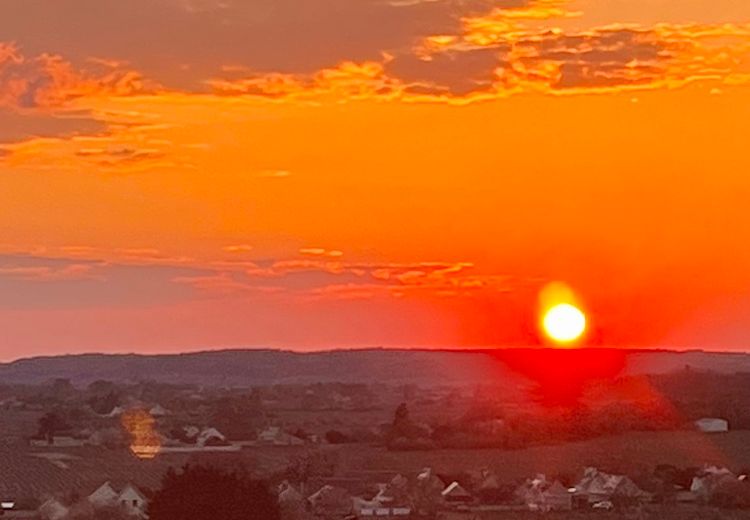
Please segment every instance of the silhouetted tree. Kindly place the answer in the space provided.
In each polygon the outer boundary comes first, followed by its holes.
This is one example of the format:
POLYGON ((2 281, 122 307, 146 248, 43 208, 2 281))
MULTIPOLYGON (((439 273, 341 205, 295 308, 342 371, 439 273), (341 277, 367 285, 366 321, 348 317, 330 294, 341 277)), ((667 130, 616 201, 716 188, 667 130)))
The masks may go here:
MULTIPOLYGON (((407 405, 402 402, 395 411, 393 423, 386 435, 386 443, 389 448, 395 448, 402 449, 407 448, 413 444, 412 441, 420 440, 421 441, 427 441, 428 433, 411 419, 407 405)), ((415 446, 416 449, 428 448, 431 446, 415 446)))
POLYGON ((229 472, 213 467, 187 465, 179 472, 170 469, 164 479, 161 490, 155 494, 149 506, 149 519, 157 520, 280 520, 280 511, 275 494, 270 491, 266 482, 251 478, 242 472, 229 472))
POLYGON ((340 431, 336 430, 328 430, 325 435, 326 441, 331 444, 341 444, 353 442, 352 441, 351 437, 340 431))
POLYGON ((105 415, 109 413, 120 404, 120 396, 114 390, 102 395, 96 395, 90 398, 88 402, 92 410, 99 415, 105 415))
POLYGON ((38 421, 38 436, 47 439, 49 442, 60 431, 68 429, 69 427, 63 418, 59 413, 52 411, 54 412, 49 412, 42 416, 38 421))
POLYGON ((301 454, 293 457, 289 460, 289 464, 284 472, 284 477, 293 483, 305 482, 312 478, 319 477, 329 477, 333 475, 337 466, 337 459, 335 453, 318 450, 309 450, 301 454))
POLYGON ((231 440, 245 440, 254 438, 257 430, 265 423, 265 417, 260 396, 257 391, 245 396, 222 397, 214 405, 214 411, 211 417, 211 423, 231 440))

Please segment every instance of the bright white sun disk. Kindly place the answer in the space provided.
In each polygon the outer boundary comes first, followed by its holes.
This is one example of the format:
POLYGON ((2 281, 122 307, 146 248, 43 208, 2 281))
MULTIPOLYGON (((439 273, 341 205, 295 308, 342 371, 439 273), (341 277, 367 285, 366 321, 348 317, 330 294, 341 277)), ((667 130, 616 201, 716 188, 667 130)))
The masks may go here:
POLYGON ((580 309, 568 303, 562 303, 554 306, 547 310, 543 318, 543 327, 546 334, 554 341, 561 343, 570 343, 580 338, 583 334, 586 328, 586 317, 580 309))

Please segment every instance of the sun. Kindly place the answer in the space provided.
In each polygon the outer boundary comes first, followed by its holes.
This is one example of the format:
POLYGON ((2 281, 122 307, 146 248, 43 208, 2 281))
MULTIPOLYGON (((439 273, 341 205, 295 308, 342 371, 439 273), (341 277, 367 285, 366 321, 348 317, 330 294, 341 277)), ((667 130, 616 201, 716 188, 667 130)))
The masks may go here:
POLYGON ((553 341, 557 343, 564 344, 572 343, 580 339, 586 330, 587 320, 583 311, 577 307, 569 303, 560 303, 549 308, 544 314, 542 324, 545 334, 553 341))

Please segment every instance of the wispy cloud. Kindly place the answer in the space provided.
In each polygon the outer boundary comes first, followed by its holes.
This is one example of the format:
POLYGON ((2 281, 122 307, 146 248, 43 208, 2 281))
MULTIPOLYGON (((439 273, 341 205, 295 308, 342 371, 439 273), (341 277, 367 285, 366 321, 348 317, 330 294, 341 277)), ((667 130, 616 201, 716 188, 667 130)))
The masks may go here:
POLYGON ((73 263, 68 265, 44 266, 0 266, 0 277, 12 278, 29 281, 42 282, 80 280, 100 280, 104 277, 97 271, 95 265, 89 264, 81 264, 73 263))
POLYGON ((254 247, 248 244, 236 244, 232 245, 224 246, 222 250, 229 253, 247 253, 253 251, 254 247))
POLYGON ((0 106, 25 109, 60 109, 78 98, 110 95, 121 96, 145 92, 149 88, 140 73, 125 68, 118 62, 102 60, 90 60, 88 69, 77 68, 60 56, 47 54, 30 57, 25 56, 15 44, 0 42, 0 106))

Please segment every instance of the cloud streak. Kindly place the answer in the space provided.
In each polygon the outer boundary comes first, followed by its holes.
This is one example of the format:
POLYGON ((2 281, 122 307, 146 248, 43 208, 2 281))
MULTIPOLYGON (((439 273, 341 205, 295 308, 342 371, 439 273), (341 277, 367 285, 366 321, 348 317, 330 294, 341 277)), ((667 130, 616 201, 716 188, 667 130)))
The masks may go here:
POLYGON ((76 99, 103 96, 125 96, 147 91, 147 85, 140 73, 124 68, 120 63, 89 59, 88 68, 77 68, 60 56, 46 53, 31 57, 26 57, 16 45, 6 42, 0 42, 0 106, 24 109, 57 109, 64 108, 76 99))

